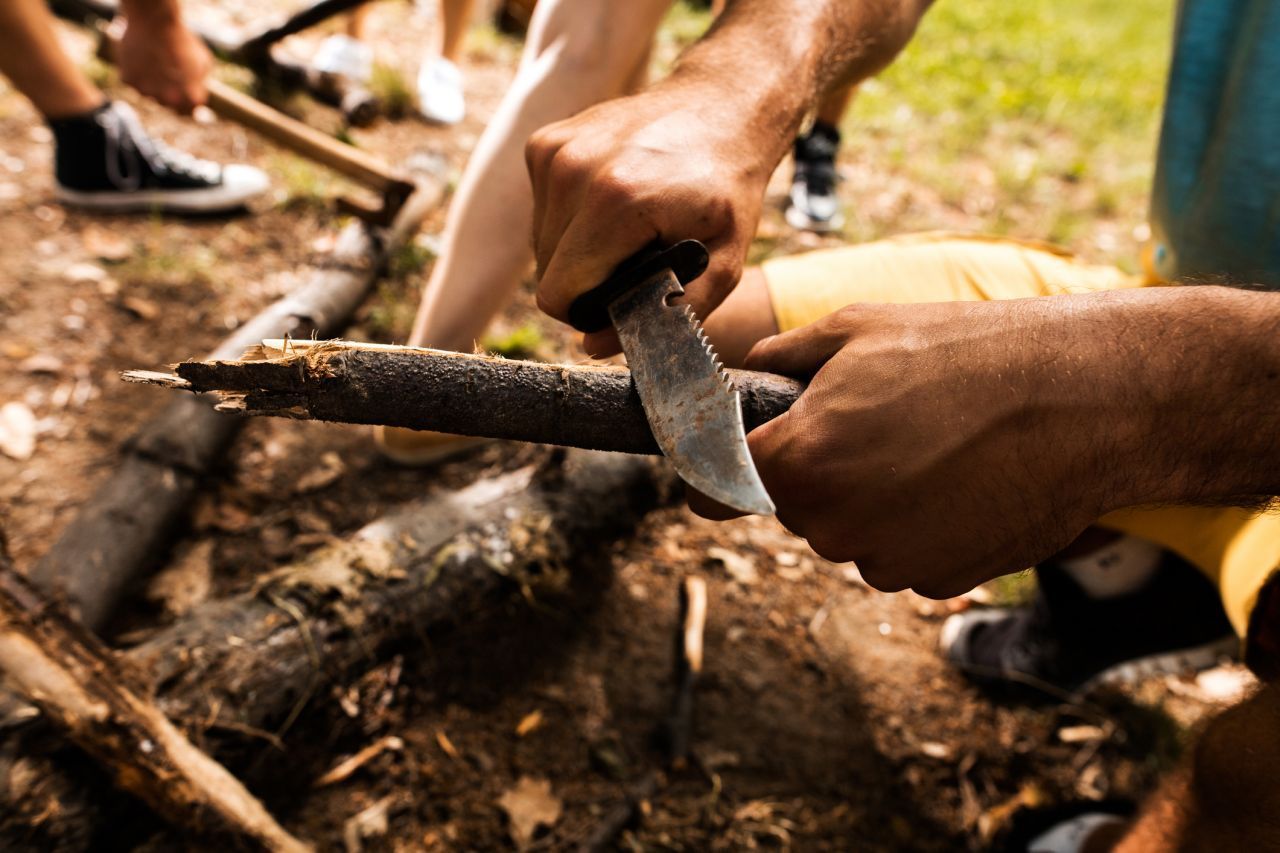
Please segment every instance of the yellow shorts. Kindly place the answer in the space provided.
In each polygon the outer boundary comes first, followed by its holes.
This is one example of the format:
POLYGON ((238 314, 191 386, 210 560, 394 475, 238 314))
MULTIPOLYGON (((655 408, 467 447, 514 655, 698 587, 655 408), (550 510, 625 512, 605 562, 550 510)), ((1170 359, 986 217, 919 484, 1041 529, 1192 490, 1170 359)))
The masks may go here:
MULTIPOLYGON (((931 233, 768 260, 762 267, 779 328, 784 331, 805 325, 852 302, 900 303, 1010 299, 1145 286, 1157 283, 1108 267, 1086 264, 1048 245, 981 236, 931 233)), ((1250 618, 1262 589, 1280 566, 1280 513, 1259 513, 1224 507, 1174 507, 1154 509, 1130 509, 1105 516, 1098 525, 1143 537, 1176 552, 1200 568, 1218 584, 1228 616, 1242 638, 1249 633, 1250 618)))

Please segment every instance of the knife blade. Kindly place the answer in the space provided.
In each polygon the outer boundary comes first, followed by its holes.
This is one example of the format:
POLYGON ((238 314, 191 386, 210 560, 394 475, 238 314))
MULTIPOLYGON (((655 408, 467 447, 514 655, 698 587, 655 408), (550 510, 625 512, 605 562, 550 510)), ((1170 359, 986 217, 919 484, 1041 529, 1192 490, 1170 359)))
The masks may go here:
POLYGON ((715 354, 690 306, 670 302, 684 292, 683 286, 706 270, 707 250, 697 241, 685 240, 668 247, 651 247, 622 264, 603 284, 576 299, 569 309, 570 323, 582 331, 596 331, 612 323, 616 329, 653 435, 681 478, 692 487, 727 506, 747 513, 772 514, 775 508, 760 479, 748 449, 739 395, 715 354))

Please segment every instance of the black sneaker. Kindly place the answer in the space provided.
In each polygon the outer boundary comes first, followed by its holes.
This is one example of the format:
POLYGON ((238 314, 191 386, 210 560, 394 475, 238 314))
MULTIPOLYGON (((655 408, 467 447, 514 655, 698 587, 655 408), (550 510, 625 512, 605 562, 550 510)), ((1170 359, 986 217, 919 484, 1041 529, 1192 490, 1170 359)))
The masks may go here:
POLYGON ((816 122, 808 134, 797 138, 794 145, 795 171, 785 213, 786 221, 794 228, 822 233, 838 230, 843 224, 843 218, 836 192, 837 175, 836 160, 840 142, 840 134, 837 128, 823 122, 816 122))
POLYGON ((267 189, 270 183, 263 172, 247 165, 219 165, 170 148, 148 137, 133 111, 127 104, 108 102, 89 114, 49 121, 55 140, 55 175, 58 199, 69 205, 99 210, 192 213, 226 212, 240 208, 267 189))
POLYGON ((1239 645, 1213 584, 1191 565, 1168 551, 1151 581, 1133 594, 1104 599, 1091 598, 1064 570, 1050 564, 1037 569, 1039 588, 1032 606, 1012 609, 977 609, 954 615, 943 625, 940 642, 944 654, 974 680, 988 684, 1024 685, 1053 694, 1083 694, 1099 684, 1132 681, 1147 675, 1205 669, 1239 653, 1239 645))

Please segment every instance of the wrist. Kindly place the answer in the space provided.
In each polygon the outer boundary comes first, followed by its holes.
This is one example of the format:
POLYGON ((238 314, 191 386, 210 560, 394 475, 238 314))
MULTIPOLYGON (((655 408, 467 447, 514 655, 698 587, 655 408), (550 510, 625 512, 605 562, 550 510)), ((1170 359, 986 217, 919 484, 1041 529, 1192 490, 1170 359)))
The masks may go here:
POLYGON ((682 63, 666 78, 647 90, 673 101, 675 109, 687 109, 694 114, 707 137, 697 142, 711 151, 723 152, 720 162, 732 163, 743 179, 759 186, 761 195, 777 166, 789 151, 806 113, 807 106, 794 87, 775 93, 773 86, 763 86, 749 90, 741 86, 741 68, 736 76, 709 63, 682 63))

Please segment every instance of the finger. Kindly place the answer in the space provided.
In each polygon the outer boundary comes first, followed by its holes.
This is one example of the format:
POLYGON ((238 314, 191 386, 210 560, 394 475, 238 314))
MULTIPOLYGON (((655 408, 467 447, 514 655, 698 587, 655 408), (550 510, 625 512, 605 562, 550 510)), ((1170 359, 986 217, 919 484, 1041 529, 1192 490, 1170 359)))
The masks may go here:
POLYGON ((690 510, 700 517, 715 521, 723 521, 744 516, 746 513, 728 507, 714 500, 693 488, 686 485, 685 490, 686 499, 690 510))
POLYGON ((741 278, 745 252, 735 239, 729 238, 709 239, 706 244, 710 258, 707 270, 700 276, 685 287, 685 294, 675 301, 690 304, 700 322, 704 322, 732 291, 741 278))
POLYGON ((198 80, 188 87, 186 95, 186 99, 188 107, 186 111, 188 114, 192 112, 197 108, 206 104, 208 95, 206 86, 203 80, 198 80))
POLYGON ((810 378, 850 340, 851 332, 847 318, 843 316, 849 309, 842 310, 806 326, 766 338, 756 343, 748 353, 744 362, 745 369, 774 373, 801 378, 810 378))
POLYGON ((537 298, 539 307, 551 316, 567 321, 569 307, 575 298, 603 283, 620 264, 658 237, 656 229, 643 220, 633 217, 609 215, 611 205, 601 202, 587 202, 572 220, 561 236, 539 282, 537 298))
POLYGON ((583 336, 582 346, 587 355, 595 359, 605 359, 617 354, 622 351, 621 344, 616 331, 612 327, 597 332, 589 333, 583 336))
POLYGON ((533 194, 534 206, 531 236, 539 278, 549 261, 554 245, 567 220, 559 225, 559 230, 548 226, 549 210, 567 210, 571 213, 577 207, 569 199, 569 188, 552 182, 552 165, 560 151, 569 138, 560 128, 561 122, 542 128, 531 135, 525 145, 525 160, 533 194), (549 247, 545 244, 547 238, 543 235, 553 238, 549 247))
POLYGON ((183 87, 179 85, 168 85, 163 88, 157 97, 158 101, 172 111, 180 115, 187 115, 192 111, 188 104, 187 95, 183 87))

